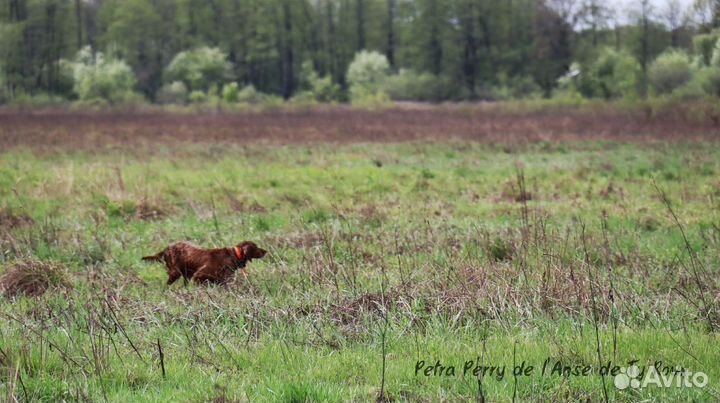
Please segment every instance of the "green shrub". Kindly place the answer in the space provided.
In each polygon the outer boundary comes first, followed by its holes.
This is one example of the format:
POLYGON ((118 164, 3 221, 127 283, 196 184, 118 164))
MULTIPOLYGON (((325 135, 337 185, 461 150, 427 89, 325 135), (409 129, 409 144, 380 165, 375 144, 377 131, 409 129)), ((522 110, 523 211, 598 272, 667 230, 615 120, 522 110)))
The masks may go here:
POLYGON ((633 98, 637 95, 637 85, 641 70, 640 65, 631 54, 625 51, 617 51, 611 48, 602 48, 594 60, 581 66, 576 66, 578 73, 570 80, 577 90, 584 96, 588 98, 602 98, 606 99, 633 98))
POLYGON ((312 82, 312 87, 311 91, 317 101, 322 102, 335 102, 341 100, 341 89, 339 85, 333 82, 331 76, 323 76, 325 77, 318 78, 312 82))
POLYGON ((132 93, 136 80, 132 70, 124 61, 112 58, 106 59, 102 53, 96 53, 94 57, 89 47, 84 47, 78 54, 72 66, 73 76, 73 89, 81 101, 89 101, 102 100, 111 103, 125 102, 134 100, 138 97, 132 93))
POLYGON ((211 48, 203 46, 195 49, 178 53, 173 59, 166 69, 166 76, 171 81, 182 81, 190 90, 195 91, 199 90, 208 91, 212 85, 221 85, 230 78, 231 65, 226 61, 226 56, 219 48, 211 48))
POLYGON ((223 86, 222 91, 222 99, 227 103, 237 103, 239 100, 239 94, 238 83, 233 82, 223 86))
POLYGON ((675 90, 687 84, 692 78, 692 69, 687 54, 681 51, 671 50, 660 55, 651 65, 649 69, 649 81, 651 86, 655 93, 659 95, 670 94, 675 90))
POLYGON ((709 66, 713 58, 715 49, 717 49, 718 42, 720 39, 720 31, 717 30, 707 34, 697 35, 693 37, 693 50, 694 54, 699 55, 701 60, 705 66, 709 66))
POLYGON ((341 100, 341 90, 340 86, 332 81, 332 77, 328 76, 320 77, 313 67, 311 62, 307 61, 302 64, 300 79, 300 86, 301 90, 294 98, 295 101, 306 102, 336 102, 341 100))
POLYGON ((637 61, 629 52, 623 51, 616 51, 607 47, 600 54, 596 62, 595 69, 595 73, 597 76, 602 94, 606 99, 611 98, 633 98, 637 93, 638 78, 641 72, 641 66, 637 61))
POLYGON ((518 76, 510 78, 504 73, 499 75, 497 84, 490 87, 485 87, 479 91, 480 98, 484 99, 493 100, 526 99, 538 99, 542 97, 542 89, 531 76, 518 76))
POLYGON ((277 106, 282 105, 285 101, 282 97, 275 95, 268 94, 258 91, 251 83, 239 89, 237 84, 231 83, 224 86, 219 95, 216 87, 211 87, 207 93, 203 94, 204 98, 199 95, 196 95, 198 103, 202 103, 219 106, 220 98, 223 102, 230 103, 236 103, 246 105, 277 106))
POLYGON ((49 93, 44 92, 40 92, 32 94, 28 94, 23 92, 18 92, 14 98, 13 103, 17 105, 38 106, 63 105, 67 100, 67 99, 60 95, 49 93))
POLYGON ((715 43, 714 47, 710 64, 716 68, 720 68, 720 38, 718 38, 718 39, 715 43))
POLYGON ((520 76, 516 78, 508 81, 507 86, 511 98, 515 99, 538 98, 542 95, 542 89, 532 77, 528 76, 520 76))
POLYGON ((361 107, 370 108, 378 107, 386 105, 391 101, 388 95, 383 90, 374 90, 360 86, 354 86, 350 88, 350 99, 352 105, 361 107))
POLYGON ((309 106, 317 104, 318 101, 315 99, 314 94, 310 91, 302 91, 295 93, 289 101, 289 102, 295 105, 304 105, 309 106))
POLYGON ((411 70, 401 69, 398 74, 387 76, 382 83, 382 87, 389 97, 394 100, 421 101, 438 101, 444 99, 444 95, 442 89, 442 80, 429 73, 417 73, 411 70))
POLYGON ((195 104, 201 104, 206 102, 207 100, 207 94, 202 91, 192 91, 189 95, 189 99, 190 103, 195 104))
POLYGON ((262 94, 255 89, 254 85, 250 84, 242 88, 238 95, 238 101, 245 103, 257 103, 261 101, 261 96, 262 94))
POLYGON ((156 97, 156 101, 161 104, 186 104, 188 97, 188 92, 187 88, 183 82, 179 81, 175 81, 170 84, 166 84, 157 92, 156 97))
POLYGON ((265 99, 265 95, 255 89, 255 88, 251 83, 241 89, 238 94, 238 102, 242 103, 253 104, 258 104, 262 103, 265 99))
POLYGON ((703 87, 702 83, 695 74, 691 80, 684 85, 675 89, 669 97, 675 100, 694 100, 706 97, 706 93, 703 87))
POLYGON ((717 97, 720 97, 720 68, 716 67, 708 67, 703 69, 702 69, 696 73, 697 80, 703 90, 704 90, 705 94, 717 97))
POLYGON ((550 100, 543 100, 543 104, 549 105, 560 106, 578 106, 589 101, 573 86, 568 87, 560 87, 554 91, 550 100))

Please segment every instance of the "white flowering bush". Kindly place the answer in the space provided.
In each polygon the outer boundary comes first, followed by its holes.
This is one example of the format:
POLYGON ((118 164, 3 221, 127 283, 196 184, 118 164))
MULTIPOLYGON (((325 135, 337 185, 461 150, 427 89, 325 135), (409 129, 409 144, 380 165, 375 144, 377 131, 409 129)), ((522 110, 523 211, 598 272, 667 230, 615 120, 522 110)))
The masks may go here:
POLYGON ((184 83, 190 91, 207 91, 213 85, 219 88, 231 77, 231 65, 226 59, 226 54, 219 49, 204 46, 195 49, 178 53, 166 68, 166 77, 170 82, 175 81, 180 81, 184 83))
POLYGON ((354 58, 348 68, 347 75, 347 80, 350 86, 361 86, 367 88, 377 85, 383 81, 389 73, 390 67, 386 57, 378 52, 372 51, 367 51, 363 50, 355 54, 354 58))
POLYGON ((133 91, 136 81, 134 74, 129 65, 120 59, 112 58, 107 58, 101 53, 93 54, 88 46, 79 51, 74 62, 68 64, 72 71, 73 81, 73 90, 82 101, 104 100, 113 103, 128 101, 136 97, 133 91))
POLYGON ((364 51, 357 52, 348 68, 347 75, 347 80, 350 86, 350 98, 352 103, 358 105, 375 105, 383 103, 389 100, 388 96, 382 91, 381 85, 388 76, 390 71, 390 66, 385 56, 375 51, 364 51))

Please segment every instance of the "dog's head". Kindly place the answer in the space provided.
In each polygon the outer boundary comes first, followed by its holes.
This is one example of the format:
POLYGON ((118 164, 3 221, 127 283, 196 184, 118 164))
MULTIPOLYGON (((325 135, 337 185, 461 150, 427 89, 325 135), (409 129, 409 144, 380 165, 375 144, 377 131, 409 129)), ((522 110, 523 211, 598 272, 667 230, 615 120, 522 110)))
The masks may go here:
POLYGON ((243 258, 249 261, 253 259, 258 259, 263 257, 266 255, 267 251, 257 246, 254 242, 250 241, 243 241, 236 246, 241 250, 243 254, 243 258))

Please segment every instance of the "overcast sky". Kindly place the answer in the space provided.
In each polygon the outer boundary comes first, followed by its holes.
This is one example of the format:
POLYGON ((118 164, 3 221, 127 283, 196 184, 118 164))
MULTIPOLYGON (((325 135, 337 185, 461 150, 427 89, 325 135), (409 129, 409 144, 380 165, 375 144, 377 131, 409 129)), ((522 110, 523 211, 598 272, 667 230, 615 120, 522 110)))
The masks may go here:
MULTIPOLYGON (((638 3, 638 0, 609 0, 609 3, 615 3, 626 4, 638 3)), ((652 3, 656 6, 665 7, 668 1, 666 0, 651 0, 651 4, 652 3)), ((689 6, 694 1, 690 0, 680 0, 680 3, 684 5, 685 6, 689 6)))
MULTIPOLYGON (((625 23, 633 19, 633 14, 639 8, 639 0, 605 0, 606 4, 614 11, 618 19, 621 23, 625 23)), ((669 0, 650 0, 655 16, 660 17, 664 14, 668 7, 669 0)), ((680 4, 684 13, 691 8, 694 0, 677 0, 680 4)))
MULTIPOLYGON (((607 3, 614 7, 617 12, 622 15, 627 16, 632 10, 637 8, 639 4, 639 0, 607 0, 607 3)), ((668 4, 668 0, 650 0, 651 3, 656 11, 662 11, 666 9, 668 4)), ((683 8, 687 9, 693 4, 693 0, 678 0, 683 8)))

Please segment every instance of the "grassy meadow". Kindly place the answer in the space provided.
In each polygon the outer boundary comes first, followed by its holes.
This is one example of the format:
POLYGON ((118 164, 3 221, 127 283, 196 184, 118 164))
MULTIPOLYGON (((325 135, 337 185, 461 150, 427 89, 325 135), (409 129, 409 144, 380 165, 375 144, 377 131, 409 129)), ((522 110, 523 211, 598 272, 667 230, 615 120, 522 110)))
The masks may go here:
POLYGON ((208 140, 135 144, 127 147, 36 149, 32 146, 15 146, 0 150, 0 284, 6 291, 0 298, 0 400, 24 402, 333 402, 381 400, 406 402, 513 401, 716 401, 720 396, 720 313, 720 145, 713 141, 624 141, 587 138, 569 141, 485 142, 449 138, 386 142, 238 143, 208 140), (140 256, 158 252, 172 241, 185 239, 206 246, 227 246, 248 239, 269 250, 267 258, 250 263, 248 279, 239 276, 228 286, 165 285, 165 266, 140 262, 140 256), (597 370, 604 365, 627 367, 634 359, 641 368, 678 366, 705 373, 710 381, 704 388, 655 387, 619 389, 597 370), (35 268, 50 287, 35 297, 11 290, 8 273, 21 267, 35 268), (586 376, 550 371, 556 363, 593 368, 586 376), (479 377, 471 371, 480 365, 506 367, 479 377), (535 369, 514 377, 514 367, 524 362, 535 369))

